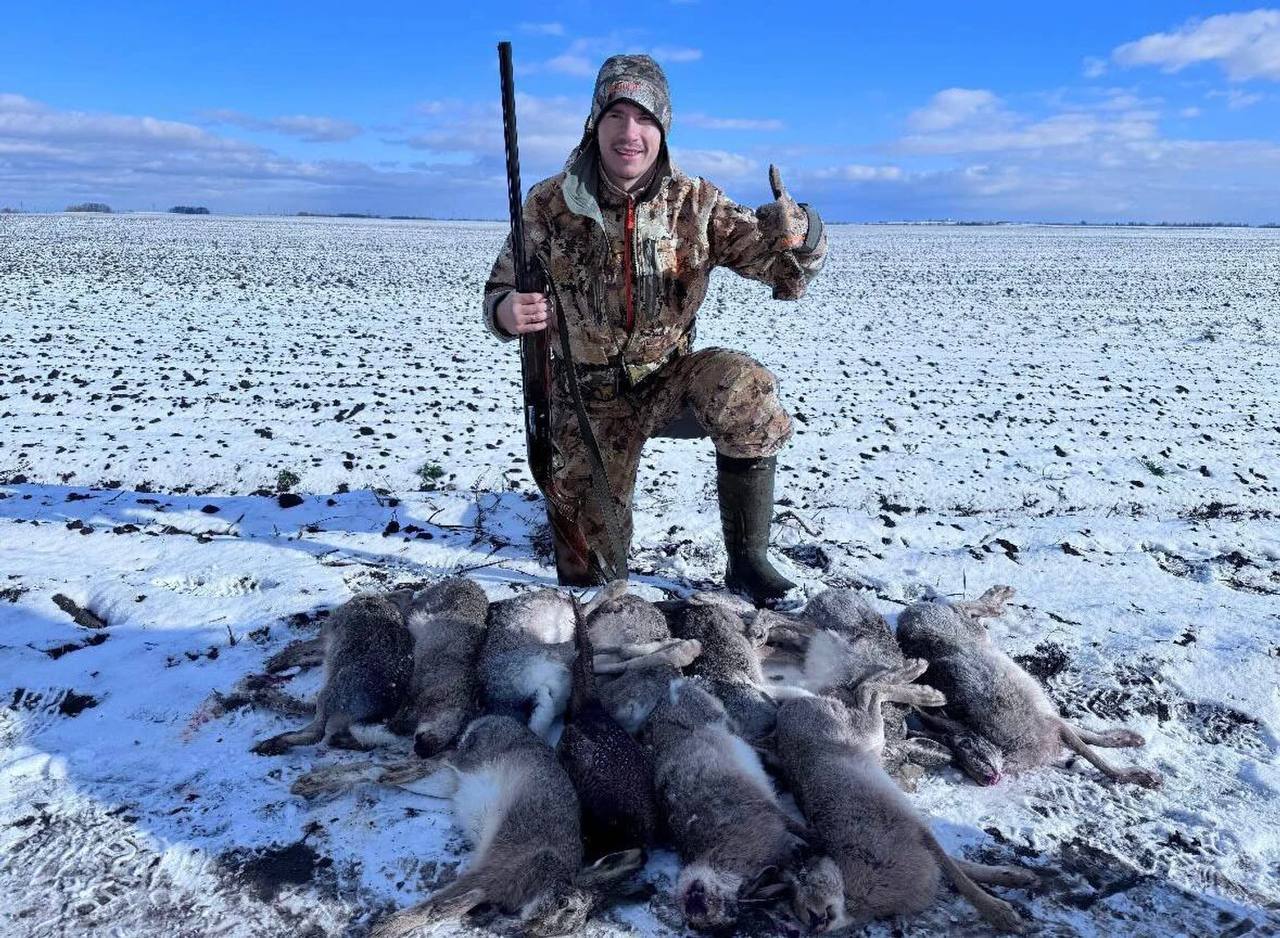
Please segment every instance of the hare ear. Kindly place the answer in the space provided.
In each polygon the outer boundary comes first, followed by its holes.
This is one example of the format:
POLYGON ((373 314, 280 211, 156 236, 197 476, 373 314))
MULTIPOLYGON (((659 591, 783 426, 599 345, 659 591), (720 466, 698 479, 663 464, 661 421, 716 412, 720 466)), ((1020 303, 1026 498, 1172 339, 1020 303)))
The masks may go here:
POLYGON ((764 761, 766 756, 770 757, 776 762, 776 754, 778 750, 778 736, 776 727, 768 733, 755 739, 750 745, 764 761))
POLYGON ((771 898, 787 888, 785 883, 782 879, 782 870, 773 864, 764 868, 745 884, 739 892, 742 897, 748 899, 766 899, 771 898))
POLYGON ((811 850, 810 842, 813 836, 813 831, 807 822, 792 817, 788 814, 785 818, 786 827, 793 840, 791 848, 795 853, 803 855, 811 850))
POLYGON ((584 888, 598 887, 621 879, 642 868, 647 860, 643 850, 638 848, 613 853, 603 857, 581 870, 577 879, 577 885, 584 888))
POLYGON ((629 584, 627 579, 614 579, 601 588, 591 600, 582 603, 582 610, 584 617, 589 618, 602 606, 626 595, 629 584))
POLYGON ((750 898, 746 898, 741 901, 750 902, 770 902, 776 899, 781 895, 788 891, 793 887, 788 883, 780 882, 765 886, 755 891, 750 898))

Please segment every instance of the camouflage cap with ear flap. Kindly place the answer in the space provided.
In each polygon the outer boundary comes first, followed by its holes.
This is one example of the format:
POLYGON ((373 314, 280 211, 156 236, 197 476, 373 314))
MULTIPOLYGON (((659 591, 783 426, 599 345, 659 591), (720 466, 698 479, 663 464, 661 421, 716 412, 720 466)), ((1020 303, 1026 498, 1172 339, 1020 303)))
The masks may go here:
POLYGON ((658 122, 662 131, 662 144, 652 189, 660 180, 678 172, 670 156, 667 141, 672 119, 670 93, 666 77, 658 63, 647 54, 613 55, 602 64, 596 80, 591 110, 585 122, 583 136, 564 164, 566 175, 562 189, 566 204, 573 212, 596 220, 603 231, 604 222, 595 193, 599 176, 596 155, 595 136, 599 119, 610 106, 619 101, 628 101, 649 112, 658 122))
POLYGON ((670 130, 672 113, 669 88, 666 77, 658 63, 647 54, 614 55, 604 62, 596 79, 592 107, 585 129, 586 135, 593 135, 600 117, 609 106, 621 100, 629 101, 649 112, 658 122, 662 129, 664 141, 670 130))

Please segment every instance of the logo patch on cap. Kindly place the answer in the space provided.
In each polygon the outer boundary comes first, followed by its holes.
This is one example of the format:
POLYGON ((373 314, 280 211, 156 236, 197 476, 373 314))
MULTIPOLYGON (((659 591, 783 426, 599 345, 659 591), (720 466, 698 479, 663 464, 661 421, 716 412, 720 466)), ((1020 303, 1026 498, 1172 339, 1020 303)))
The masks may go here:
POLYGON ((611 98, 616 96, 649 90, 645 84, 637 81, 619 81, 608 86, 607 93, 607 97, 611 98))

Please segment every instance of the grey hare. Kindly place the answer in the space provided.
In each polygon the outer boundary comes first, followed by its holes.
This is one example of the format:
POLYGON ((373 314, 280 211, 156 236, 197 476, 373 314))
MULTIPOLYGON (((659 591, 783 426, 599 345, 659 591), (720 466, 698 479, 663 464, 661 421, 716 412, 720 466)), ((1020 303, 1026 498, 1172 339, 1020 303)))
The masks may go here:
POLYGON ((457 918, 486 903, 520 919, 531 933, 542 935, 565 934, 578 930, 585 921, 592 905, 589 893, 575 884, 583 859, 578 800, 571 782, 552 750, 524 724, 505 716, 483 716, 469 725, 445 764, 456 773, 456 788, 451 800, 456 821, 475 851, 465 871, 422 904, 388 917, 373 929, 374 938, 401 937, 429 924, 457 918))
POLYGON ((779 876, 795 865, 805 849, 804 826, 785 813, 755 751, 731 730, 725 709, 717 699, 690 680, 672 681, 668 697, 654 711, 642 733, 654 752, 654 780, 663 817, 684 865, 676 883, 676 902, 687 924, 698 929, 729 927, 738 918, 741 900, 750 899, 772 876, 779 876))
POLYGON ((488 600, 483 590, 474 582, 462 577, 450 577, 414 593, 404 619, 414 642, 414 666, 407 698, 389 725, 393 731, 413 734, 415 753, 424 758, 434 756, 452 744, 478 712, 479 682, 477 672, 477 660, 485 632, 488 600))
MULTIPOLYGON (((479 657, 479 673, 488 711, 527 718, 529 726, 539 735, 546 738, 554 721, 562 714, 569 697, 571 685, 570 667, 576 655, 574 606, 569 594, 553 589, 540 589, 493 603, 489 606, 487 634, 479 657)), ((624 583, 609 585, 583 609, 588 618, 599 604, 626 589, 624 583)))
POLYGON ((880 758, 885 742, 882 702, 888 689, 906 685, 925 670, 925 661, 908 661, 902 668, 885 670, 866 676, 848 703, 823 696, 793 699, 780 706, 777 723, 777 751, 784 774, 812 830, 813 847, 823 855, 808 862, 796 878, 793 902, 797 916, 806 927, 823 931, 886 916, 919 912, 933 903, 944 873, 990 924, 1007 931, 1021 930, 1021 919, 1010 905, 985 893, 974 881, 1028 886, 1036 881, 1031 873, 1011 868, 983 866, 949 858, 904 794, 882 768, 880 758))
POLYGON ((403 703, 413 672, 413 640, 405 626, 402 609, 386 595, 360 594, 336 609, 323 623, 321 639, 326 680, 316 700, 314 720, 302 729, 277 735, 254 745, 253 752, 263 755, 279 755, 296 746, 314 744, 326 738, 330 746, 352 749, 366 749, 351 732, 352 725, 389 717, 403 703))
MULTIPOLYGON (((830 588, 813 597, 800 613, 785 614, 764 610, 758 616, 766 620, 770 641, 803 652, 802 685, 812 691, 850 702, 859 684, 870 675, 884 670, 904 667, 906 659, 887 621, 859 591, 846 588, 830 588)), ((923 772, 922 766, 944 764, 952 758, 945 748, 927 740, 908 739, 906 719, 910 706, 937 706, 941 701, 935 690, 906 683, 887 688, 883 699, 886 743, 882 761, 888 772, 909 788, 923 772)))
POLYGON ((1118 769, 1110 765, 1090 746, 1135 747, 1146 744, 1142 736, 1125 728, 1096 732, 1072 725, 1062 718, 1040 684, 992 643, 982 619, 999 615, 1014 590, 1006 585, 991 588, 977 600, 952 604, 925 601, 907 608, 898 619, 898 637, 905 653, 929 659, 930 666, 923 679, 943 692, 947 700, 945 716, 921 715, 953 751, 957 764, 980 785, 996 784, 1005 773, 1014 774, 1059 760, 1064 745, 1077 752, 1113 780, 1154 788, 1161 784, 1159 773, 1139 768, 1118 769))

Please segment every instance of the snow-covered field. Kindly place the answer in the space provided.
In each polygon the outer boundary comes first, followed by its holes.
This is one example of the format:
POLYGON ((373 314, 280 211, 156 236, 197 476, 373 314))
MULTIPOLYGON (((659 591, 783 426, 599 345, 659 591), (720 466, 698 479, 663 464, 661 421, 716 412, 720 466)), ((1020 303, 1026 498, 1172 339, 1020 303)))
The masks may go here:
MULTIPOLYGON (((11 935, 358 935, 390 908, 411 903, 451 875, 463 853, 442 801, 403 790, 368 790, 312 806, 288 794, 294 777, 335 754, 306 747, 280 759, 251 756, 248 747, 291 721, 246 707, 224 712, 215 699, 290 640, 315 633, 317 614, 360 590, 468 571, 496 598, 552 579, 534 544, 541 517, 525 468, 515 347, 494 342, 479 324, 479 291, 505 231, 497 224, 176 217, 0 216, 0 934, 11 935), (53 600, 58 594, 93 612, 106 627, 83 628, 53 600), (282 508, 277 489, 292 488, 302 503, 282 508)), ((1012 612, 993 626, 1000 643, 1046 682, 1065 713, 1091 727, 1126 723, 1148 737, 1146 749, 1116 754, 1165 774, 1160 792, 1104 785, 1089 766, 1051 769, 980 790, 951 769, 926 779, 914 797, 946 844, 974 859, 1025 863, 1043 876, 1036 892, 1003 891, 1045 935, 1267 935, 1280 929, 1280 254, 1278 231, 833 226, 828 267, 801 304, 771 302, 766 288, 720 272, 700 318, 699 344, 744 348, 775 370, 798 430, 781 459, 776 547, 805 586, 861 585, 889 617, 926 591, 969 597, 998 582, 1018 587, 1012 612)), ((650 594, 715 580, 724 565, 707 443, 653 442, 639 476, 633 569, 650 594)), ((663 934, 679 927, 664 892, 676 865, 664 854, 651 864, 655 898, 611 911, 601 929, 663 934)), ((986 933, 970 908, 951 895, 921 919, 876 925, 875 934, 986 933)), ((302 676, 293 692, 315 690, 316 676, 302 676)))

